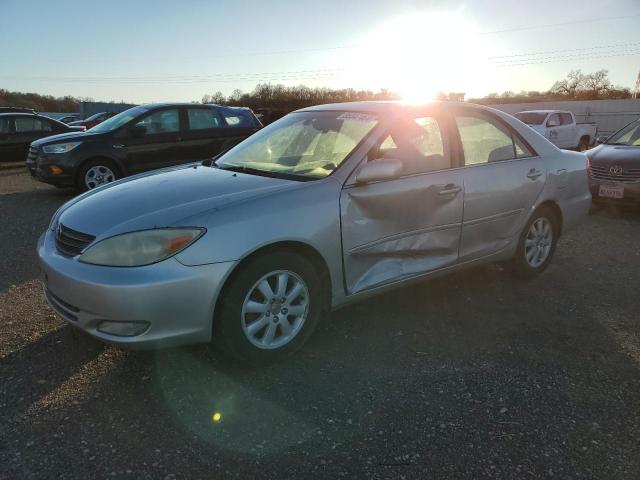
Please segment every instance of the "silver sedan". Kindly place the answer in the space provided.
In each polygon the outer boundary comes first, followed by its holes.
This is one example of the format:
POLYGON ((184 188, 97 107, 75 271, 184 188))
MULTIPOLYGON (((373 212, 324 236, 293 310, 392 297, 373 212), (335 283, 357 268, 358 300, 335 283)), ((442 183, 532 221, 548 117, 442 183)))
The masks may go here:
POLYGON ((368 102, 317 106, 296 111, 264 129, 213 161, 156 171, 118 181, 76 197, 58 210, 37 245, 46 299, 57 312, 72 325, 104 341, 128 347, 150 347, 214 341, 232 355, 251 364, 269 364, 300 348, 330 309, 421 279, 487 262, 508 261, 517 275, 530 276, 541 273, 550 263, 560 234, 586 216, 591 202, 584 154, 562 151, 512 116, 487 108, 457 102, 411 106, 398 103, 368 102))

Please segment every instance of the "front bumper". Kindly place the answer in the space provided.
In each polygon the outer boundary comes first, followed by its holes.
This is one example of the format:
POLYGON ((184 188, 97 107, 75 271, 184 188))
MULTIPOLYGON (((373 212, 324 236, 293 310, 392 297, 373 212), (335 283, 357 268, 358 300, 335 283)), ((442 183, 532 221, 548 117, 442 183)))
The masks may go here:
POLYGON ((206 342, 210 340, 214 307, 221 287, 236 262, 227 262, 196 266, 185 266, 173 258, 148 266, 127 268, 98 266, 80 263, 77 259, 62 255, 55 248, 53 232, 49 230, 39 238, 37 250, 47 303, 68 323, 105 342, 131 348, 149 348, 206 342), (136 336, 118 336, 98 331, 98 327, 103 320, 148 322, 150 326, 144 333, 136 336))
POLYGON ((623 203, 633 203, 640 202, 640 182, 618 182, 596 179, 590 176, 589 181, 590 190, 594 201, 607 201, 623 203), (599 189, 601 185, 607 185, 612 186, 612 185, 624 187, 623 199, 617 199, 599 196, 599 189))
POLYGON ((58 186, 74 186, 74 172, 73 167, 69 166, 69 162, 66 158, 68 154, 56 155, 46 155, 41 150, 31 147, 25 163, 27 169, 31 176, 43 182, 58 186), (55 175, 49 168, 54 165, 58 167, 63 171, 55 175))

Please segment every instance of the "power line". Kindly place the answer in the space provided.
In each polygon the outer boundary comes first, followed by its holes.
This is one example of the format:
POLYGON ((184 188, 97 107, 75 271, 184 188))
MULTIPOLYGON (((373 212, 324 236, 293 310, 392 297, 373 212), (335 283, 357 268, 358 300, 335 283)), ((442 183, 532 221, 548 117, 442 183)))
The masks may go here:
POLYGON ((80 77, 76 76, 72 77, 46 76, 0 76, 0 78, 8 78, 16 80, 22 80, 26 79, 33 80, 72 82, 100 83, 105 82, 163 82, 168 81, 172 82, 207 81, 215 80, 220 81, 226 80, 231 81, 260 78, 301 78, 334 76, 341 73, 347 69, 342 68, 333 68, 329 69, 295 70, 284 71, 266 72, 231 73, 228 74, 216 73, 205 75, 180 75, 136 76, 106 77, 80 77))
POLYGON ((537 52, 517 54, 496 56, 491 56, 487 58, 491 60, 493 59, 512 58, 517 57, 536 56, 546 54, 586 51, 600 49, 607 49, 630 46, 640 45, 640 42, 632 42, 633 43, 610 44, 612 45, 598 46, 589 47, 574 49, 569 49, 553 50, 537 52))
POLYGON ((571 21, 549 24, 543 24, 517 27, 506 29, 483 32, 477 32, 476 35, 484 35, 504 33, 537 29, 553 27, 564 26, 579 24, 590 23, 614 20, 626 19, 640 17, 640 13, 637 14, 620 16, 604 17, 571 21))
POLYGON ((602 55, 592 55, 581 57, 559 57, 541 61, 531 61, 529 62, 525 61, 518 63, 519 62, 496 64, 491 64, 497 67, 509 67, 530 65, 545 64, 550 63, 565 62, 568 60, 589 60, 594 59, 605 58, 640 55, 640 50, 635 50, 622 53, 618 53, 602 55))
MULTIPOLYGON (((182 59, 208 59, 238 57, 255 56, 264 56, 303 53, 319 52, 366 48, 366 45, 358 44, 342 45, 326 47, 263 51, 225 53, 209 55, 187 56, 181 56, 182 59)), ((640 13, 629 15, 593 18, 548 24, 526 25, 505 29, 474 32, 471 35, 489 35, 555 27, 598 22, 626 19, 640 17, 640 13)), ((138 61, 143 60, 141 56, 140 58, 129 58, 124 60, 138 61)), ((110 57, 102 55, 99 59, 103 60, 110 57)), ((118 59, 116 56, 115 60, 123 60, 122 58, 118 59)), ((146 56, 144 60, 150 60, 146 56)), ((164 56, 160 60, 165 61, 164 56)))

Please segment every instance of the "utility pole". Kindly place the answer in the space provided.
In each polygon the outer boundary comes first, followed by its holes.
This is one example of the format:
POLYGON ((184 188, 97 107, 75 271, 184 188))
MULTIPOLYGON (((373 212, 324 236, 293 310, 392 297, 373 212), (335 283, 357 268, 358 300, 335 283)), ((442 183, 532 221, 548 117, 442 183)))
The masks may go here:
POLYGON ((640 70, 639 72, 636 81, 635 87, 631 98, 636 99, 640 97, 640 70))

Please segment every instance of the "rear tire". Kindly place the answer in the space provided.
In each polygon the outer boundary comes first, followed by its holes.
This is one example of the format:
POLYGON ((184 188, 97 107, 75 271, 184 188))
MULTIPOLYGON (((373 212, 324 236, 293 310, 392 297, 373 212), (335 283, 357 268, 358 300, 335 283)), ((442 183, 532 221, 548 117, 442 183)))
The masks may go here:
POLYGON ((511 262, 512 271, 518 276, 522 278, 531 278, 543 272, 550 263, 555 251, 560 230, 559 222, 554 211, 547 207, 542 207, 534 212, 523 231, 520 237, 516 253, 511 262))
POLYGON ((78 172, 76 179, 76 186, 78 190, 82 192, 96 188, 105 184, 110 183, 120 178, 120 173, 118 168, 115 163, 107 159, 94 159, 88 161, 82 165, 78 172))
POLYGON ((265 366, 282 360, 300 349, 314 331, 324 310, 321 280, 311 262, 299 255, 287 252, 275 252, 252 259, 232 276, 223 290, 214 316, 213 331, 213 342, 236 360, 252 366, 265 366))

